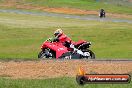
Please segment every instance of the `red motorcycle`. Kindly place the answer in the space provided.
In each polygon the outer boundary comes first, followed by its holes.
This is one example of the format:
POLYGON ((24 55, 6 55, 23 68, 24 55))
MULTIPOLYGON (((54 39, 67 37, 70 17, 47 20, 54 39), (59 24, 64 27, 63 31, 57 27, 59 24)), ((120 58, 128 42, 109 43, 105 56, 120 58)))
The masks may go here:
POLYGON ((62 43, 58 42, 53 42, 52 39, 48 38, 50 39, 48 39, 43 43, 41 47, 41 51, 39 52, 38 57, 38 58, 42 59, 40 58, 48 58, 53 59, 51 58, 62 59, 62 58, 69 59, 84 59, 82 58, 91 59, 95 59, 95 54, 90 50, 89 49, 90 45, 91 47, 91 43, 83 40, 81 40, 77 42, 72 42, 73 45, 74 43, 74 48, 70 48, 69 46, 69 48, 64 46, 62 43), (83 54, 78 53, 80 52, 83 54))

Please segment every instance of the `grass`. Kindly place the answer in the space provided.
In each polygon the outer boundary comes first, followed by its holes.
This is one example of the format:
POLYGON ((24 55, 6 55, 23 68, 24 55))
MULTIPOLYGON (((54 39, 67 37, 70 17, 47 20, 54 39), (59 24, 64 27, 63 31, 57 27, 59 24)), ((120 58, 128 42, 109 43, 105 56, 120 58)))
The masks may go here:
POLYGON ((30 60, 37 60, 37 55, 40 50, 40 47, 44 40, 48 38, 49 37, 53 37, 53 33, 56 28, 61 27, 65 33, 75 41, 82 39, 93 42, 92 43, 91 50, 96 53, 96 58, 114 58, 118 59, 119 58, 123 59, 127 58, 128 59, 132 58, 132 45, 131 47, 132 41, 132 30, 131 32, 132 27, 131 24, 125 23, 102 22, 93 21, 70 19, 55 17, 36 16, 28 15, 12 14, 4 13, 0 13, 0 58, 3 59, 20 58, 25 60, 29 59, 30 60))
POLYGON ((43 6, 52 7, 61 7, 76 8, 88 10, 100 10, 98 9, 103 8, 107 10, 107 12, 118 13, 125 13, 132 14, 131 5, 124 6, 122 3, 122 5, 118 5, 109 3, 106 4, 105 2, 96 2, 96 0, 25 0, 25 2, 27 2, 31 4, 43 6))
POLYGON ((132 83, 128 84, 89 84, 82 86, 78 85, 76 82, 75 78, 65 77, 61 77, 63 78, 59 78, 43 79, 12 79, 0 78, 0 88, 131 88, 132 84, 132 83))
POLYGON ((76 8, 86 10, 94 10, 99 11, 99 9, 103 8, 107 11, 106 12, 116 13, 131 14, 132 14, 132 9, 131 11, 132 5, 132 3, 119 0, 113 1, 109 0, 105 1, 103 0, 99 0, 99 2, 98 2, 95 0, 20 0, 16 2, 18 3, 16 4, 24 4, 35 5, 39 6, 52 7, 61 7, 72 8, 76 8))
POLYGON ((107 9, 106 10, 107 12, 118 13, 123 13, 132 14, 131 6, 122 6, 122 5, 120 6, 112 4, 108 4, 110 3, 106 4, 101 2, 97 2, 93 0, 45 0, 47 1, 43 0, 38 1, 40 0, 26 0, 24 1, 29 2, 35 5, 38 5, 50 7, 62 7, 75 8, 87 10, 97 10, 97 11, 101 8, 107 9))

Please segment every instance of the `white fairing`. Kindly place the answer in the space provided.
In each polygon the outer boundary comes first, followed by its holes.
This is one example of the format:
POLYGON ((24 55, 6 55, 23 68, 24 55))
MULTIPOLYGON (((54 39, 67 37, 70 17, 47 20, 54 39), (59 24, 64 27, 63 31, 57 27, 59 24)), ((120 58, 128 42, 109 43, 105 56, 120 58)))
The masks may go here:
POLYGON ((84 54, 81 50, 77 50, 77 53, 81 55, 85 55, 84 54))

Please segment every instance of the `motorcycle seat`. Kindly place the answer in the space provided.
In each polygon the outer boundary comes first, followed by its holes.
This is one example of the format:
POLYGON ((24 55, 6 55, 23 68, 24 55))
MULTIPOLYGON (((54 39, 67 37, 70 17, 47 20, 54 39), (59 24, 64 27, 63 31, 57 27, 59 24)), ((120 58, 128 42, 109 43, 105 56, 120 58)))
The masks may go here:
POLYGON ((76 46, 81 44, 87 41, 81 40, 77 42, 73 42, 74 45, 76 46))

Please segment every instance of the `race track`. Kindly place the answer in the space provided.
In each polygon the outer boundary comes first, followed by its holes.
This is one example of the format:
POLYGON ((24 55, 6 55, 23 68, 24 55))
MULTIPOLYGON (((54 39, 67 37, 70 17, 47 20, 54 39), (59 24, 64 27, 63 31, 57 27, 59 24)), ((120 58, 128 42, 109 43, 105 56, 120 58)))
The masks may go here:
POLYGON ((87 20, 92 21, 92 20, 96 21, 105 22, 121 22, 130 23, 131 25, 132 21, 132 20, 124 19, 120 18, 119 20, 119 18, 115 18, 107 17, 103 19, 100 19, 98 16, 94 15, 81 15, 83 16, 77 15, 63 14, 57 13, 43 12, 33 12, 29 11, 19 10, 9 9, 11 10, 4 9, 0 9, 0 13, 8 13, 23 14, 31 15, 42 16, 57 17, 71 19, 87 20))

